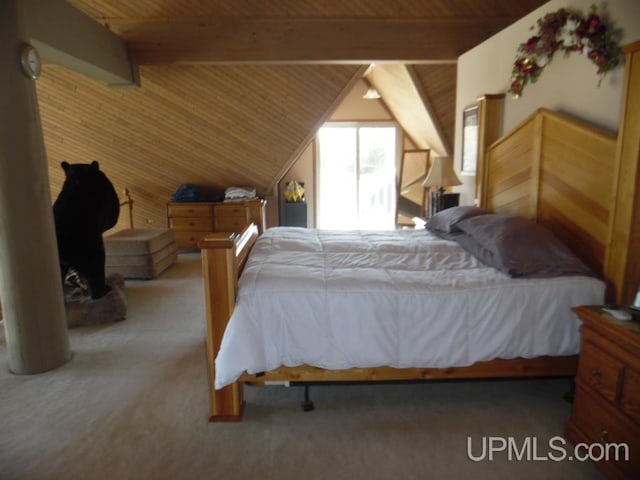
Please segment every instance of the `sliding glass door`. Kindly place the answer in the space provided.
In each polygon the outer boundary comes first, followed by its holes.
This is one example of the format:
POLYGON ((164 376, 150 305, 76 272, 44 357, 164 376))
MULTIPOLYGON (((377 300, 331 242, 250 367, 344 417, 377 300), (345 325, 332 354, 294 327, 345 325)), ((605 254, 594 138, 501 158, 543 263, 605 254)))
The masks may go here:
POLYGON ((318 131, 318 227, 324 229, 395 229, 396 179, 396 165, 399 152, 399 131, 395 125, 349 124, 327 124, 318 131))

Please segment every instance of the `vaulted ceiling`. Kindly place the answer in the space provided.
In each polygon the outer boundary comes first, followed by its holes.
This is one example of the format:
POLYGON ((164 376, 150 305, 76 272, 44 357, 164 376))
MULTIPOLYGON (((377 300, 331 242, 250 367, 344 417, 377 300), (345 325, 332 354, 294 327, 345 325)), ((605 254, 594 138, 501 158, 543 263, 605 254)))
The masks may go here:
MULTIPOLYGON (((410 75, 444 143, 453 146, 456 57, 546 2, 542 0, 198 0, 67 0, 72 5, 126 41, 132 61, 140 66, 141 88, 114 89, 88 77, 48 63, 37 86, 54 197, 64 179, 58 163, 98 160, 118 189, 129 187, 136 203, 136 223, 164 224, 164 205, 179 183, 193 183, 221 187, 233 184, 252 184, 262 192, 269 192, 353 84, 362 76, 365 64, 399 62, 410 64, 410 75)), ((395 102, 390 94, 384 101, 395 102)))

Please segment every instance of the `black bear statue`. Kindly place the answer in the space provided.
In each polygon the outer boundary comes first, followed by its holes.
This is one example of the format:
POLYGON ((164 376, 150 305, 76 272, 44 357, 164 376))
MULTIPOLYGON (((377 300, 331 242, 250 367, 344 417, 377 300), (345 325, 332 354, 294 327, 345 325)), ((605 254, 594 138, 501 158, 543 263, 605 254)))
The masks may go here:
POLYGON ((120 210, 119 200, 112 183, 100 169, 97 160, 89 164, 71 164, 62 161, 61 166, 66 176, 63 186, 53 206, 59 257, 63 281, 71 268, 75 270, 85 278, 91 299, 103 298, 110 290, 105 278, 105 251, 102 234, 117 224, 120 210))

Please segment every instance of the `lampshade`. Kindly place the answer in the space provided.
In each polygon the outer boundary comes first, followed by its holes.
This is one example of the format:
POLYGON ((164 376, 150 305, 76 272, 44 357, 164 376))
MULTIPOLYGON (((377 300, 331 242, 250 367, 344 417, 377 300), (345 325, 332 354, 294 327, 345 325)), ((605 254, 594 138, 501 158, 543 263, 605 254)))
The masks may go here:
POLYGON ((461 185, 462 183, 454 172, 451 159, 447 157, 434 157, 431 167, 425 179, 422 184, 425 187, 437 187, 437 188, 457 185, 461 185))

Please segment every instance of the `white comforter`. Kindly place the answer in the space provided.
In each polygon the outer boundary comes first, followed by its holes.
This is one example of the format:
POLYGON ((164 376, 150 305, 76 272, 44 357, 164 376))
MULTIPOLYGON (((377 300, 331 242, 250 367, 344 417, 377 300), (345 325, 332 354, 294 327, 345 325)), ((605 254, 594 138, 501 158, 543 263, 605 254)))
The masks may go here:
POLYGON ((439 239, 422 230, 340 232, 283 227, 266 230, 254 246, 240 280, 236 307, 225 332, 216 363, 215 388, 219 389, 235 381, 243 372, 256 373, 280 367, 307 364, 329 369, 384 366, 403 367, 432 367, 467 366, 477 361, 506 358, 577 354, 579 348, 579 322, 570 309, 574 305, 603 303, 604 282, 588 277, 563 277, 548 279, 513 279, 481 263, 453 242, 439 239))

